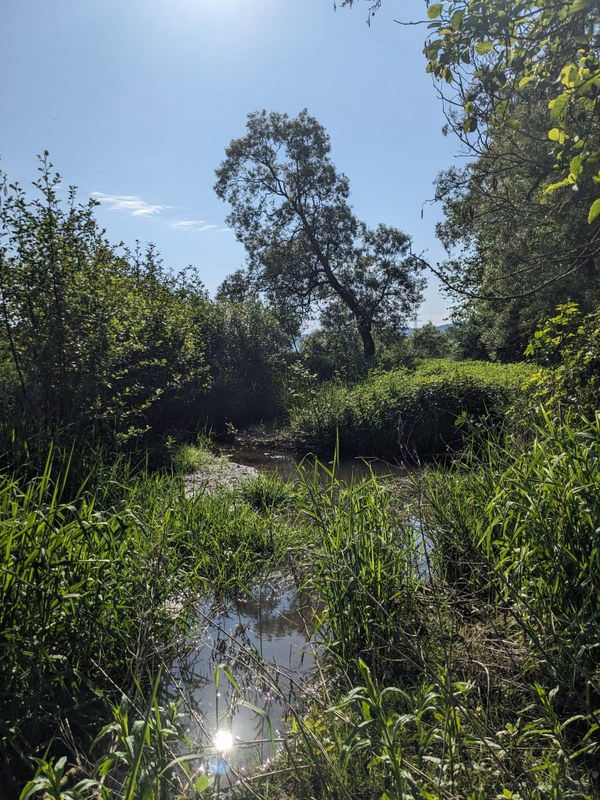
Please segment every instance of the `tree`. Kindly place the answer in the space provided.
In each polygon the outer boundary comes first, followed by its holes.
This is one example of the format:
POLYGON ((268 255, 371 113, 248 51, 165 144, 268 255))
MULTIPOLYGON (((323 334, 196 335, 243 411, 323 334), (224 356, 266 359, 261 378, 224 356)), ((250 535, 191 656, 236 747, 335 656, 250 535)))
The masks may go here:
POLYGON ((448 356, 450 351, 450 342, 448 336, 430 321, 414 331, 410 339, 412 346, 413 354, 418 358, 442 358, 448 356))
MULTIPOLYGON (((450 125, 468 146, 478 148, 488 133, 513 124, 511 104, 533 86, 547 95, 545 139, 554 156, 539 192, 542 202, 557 190, 586 188, 593 193, 584 215, 590 225, 600 216, 600 8, 596 0, 444 0, 432 3, 426 0, 430 34, 424 49, 428 62, 427 70, 439 81, 440 90, 446 98, 450 125)), ((371 16, 383 0, 369 0, 371 16)), ((352 6, 356 0, 343 0, 342 5, 352 6)))
POLYGON ((526 96, 511 103, 511 117, 514 124, 494 131, 480 157, 462 169, 452 168, 440 174, 436 182, 436 199, 442 203, 445 219, 436 228, 450 258, 438 268, 444 281, 459 294, 454 319, 477 328, 490 356, 504 358, 522 357, 524 349, 540 321, 552 315, 557 304, 575 300, 588 312, 600 299, 600 237, 595 225, 589 226, 586 218, 591 196, 583 188, 564 201, 554 196, 545 205, 539 202, 538 191, 553 163, 545 130, 546 96, 532 86, 526 96))
POLYGON ((277 306, 291 308, 297 315, 304 316, 335 301, 341 301, 352 316, 359 332, 366 360, 371 361, 376 353, 372 331, 374 325, 402 326, 420 300, 423 282, 420 277, 421 263, 410 253, 410 238, 394 228, 382 224, 371 230, 355 217, 349 204, 349 186, 347 177, 338 172, 329 157, 330 139, 318 121, 304 110, 295 119, 279 113, 262 111, 248 115, 246 136, 231 142, 226 151, 226 157, 217 171, 216 194, 233 206, 227 220, 246 249, 248 257, 248 274, 259 289, 277 306))
POLYGON ((204 344, 206 362, 210 372, 210 383, 195 403, 196 413, 207 425, 222 428, 228 421, 238 426, 273 419, 281 410, 284 378, 292 351, 290 338, 282 328, 274 314, 255 298, 250 298, 234 301, 222 297, 207 304, 201 326, 201 333, 204 344))
POLYGON ((90 431, 122 441, 147 429, 149 409, 161 401, 195 394, 206 385, 207 371, 197 321, 198 300, 204 300, 205 292, 194 280, 166 275, 153 247, 140 251, 119 253, 105 238, 94 217, 94 201, 78 205, 74 188, 70 188, 66 204, 60 200, 60 176, 53 173, 47 152, 41 159, 39 180, 34 183, 39 195, 30 200, 18 185, 4 182, 5 195, 0 210, 0 352, 3 381, 0 409, 5 426, 23 424, 28 432, 43 431, 51 435, 68 428, 70 434, 88 436, 90 431))
POLYGON ((425 48, 429 69, 435 77, 452 86, 456 93, 452 101, 460 110, 454 118, 455 127, 468 135, 482 129, 494 130, 512 124, 511 103, 533 86, 547 96, 546 133, 554 158, 543 185, 542 200, 559 189, 588 187, 594 195, 587 209, 587 223, 592 223, 600 213, 600 148, 598 106, 600 95, 600 9, 595 0, 465 0, 446 0, 428 7, 432 35, 425 48))

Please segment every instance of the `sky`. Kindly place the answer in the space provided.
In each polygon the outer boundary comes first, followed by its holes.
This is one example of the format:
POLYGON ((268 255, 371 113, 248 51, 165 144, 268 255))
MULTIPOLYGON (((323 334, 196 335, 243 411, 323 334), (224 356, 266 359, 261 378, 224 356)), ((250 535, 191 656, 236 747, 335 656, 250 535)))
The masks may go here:
MULTIPOLYGON (((93 196, 101 202, 95 213, 111 242, 155 242, 166 267, 178 271, 193 264, 211 295, 226 276, 244 265, 244 251, 225 221, 229 209, 214 193, 215 172, 230 141, 244 135, 247 114, 261 108, 296 115, 305 107, 325 127, 331 138, 333 162, 349 178, 354 212, 369 225, 390 224, 411 235, 414 249, 435 265, 445 254, 433 231, 441 211, 427 202, 433 197, 435 175, 460 159, 458 141, 443 135, 444 113, 422 56, 425 27, 399 25, 394 20, 413 21, 424 17, 424 0, 386 0, 369 27, 366 23, 369 3, 359 0, 354 7, 335 10, 332 0, 0 0, 0 169, 27 188, 36 177, 36 155, 47 149, 66 186, 76 184, 81 201, 93 196)), ((448 318, 448 302, 432 275, 417 321, 442 324, 448 318)))

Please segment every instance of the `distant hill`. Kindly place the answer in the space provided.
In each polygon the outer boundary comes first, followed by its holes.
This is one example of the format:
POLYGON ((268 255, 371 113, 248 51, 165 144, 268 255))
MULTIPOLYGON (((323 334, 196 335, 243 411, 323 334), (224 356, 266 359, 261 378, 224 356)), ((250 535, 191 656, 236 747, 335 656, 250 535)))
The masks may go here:
MULTIPOLYGON (((446 323, 441 325, 435 326, 438 330, 444 333, 453 328, 455 326, 451 323, 446 323)), ((412 335, 418 328, 410 327, 406 329, 406 335, 412 335)), ((419 328, 421 327, 423 326, 419 326, 419 328)))

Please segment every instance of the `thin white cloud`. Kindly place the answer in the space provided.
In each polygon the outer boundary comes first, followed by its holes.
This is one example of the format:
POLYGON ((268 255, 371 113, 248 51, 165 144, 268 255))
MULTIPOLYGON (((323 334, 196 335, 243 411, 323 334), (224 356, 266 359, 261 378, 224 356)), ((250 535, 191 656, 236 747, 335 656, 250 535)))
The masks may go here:
POLYGON ((192 230, 200 232, 207 231, 225 231, 231 229, 220 227, 215 224, 209 223, 204 220, 193 220, 188 219, 184 220, 177 220, 170 223, 170 226, 175 229, 184 230, 192 230))
POLYGON ((213 229, 217 227, 216 225, 208 223, 204 220, 191 220, 188 219, 184 220, 176 220, 171 223, 171 227, 178 229, 191 229, 200 230, 200 231, 213 229))
POLYGON ((92 193, 92 197, 112 210, 125 211, 135 216, 150 216, 158 214, 169 206, 148 203, 141 198, 136 196, 125 196, 111 195, 96 191, 92 193))

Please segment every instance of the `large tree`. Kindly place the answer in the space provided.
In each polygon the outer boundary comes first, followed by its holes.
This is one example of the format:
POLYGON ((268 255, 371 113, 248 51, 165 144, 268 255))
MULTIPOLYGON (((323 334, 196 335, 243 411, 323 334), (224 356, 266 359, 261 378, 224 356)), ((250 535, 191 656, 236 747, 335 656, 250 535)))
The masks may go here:
MULTIPOLYGON (((488 134, 513 125, 512 106, 533 87, 547 96, 545 127, 546 142, 553 155, 538 195, 543 200, 559 190, 567 198, 571 189, 588 191, 590 195, 584 216, 589 223, 600 223, 600 7, 597 0, 443 0, 434 3, 426 0, 429 32, 424 51, 428 61, 427 69, 438 82, 438 87, 445 100, 450 125, 467 146, 479 152, 488 134)), ((371 16, 382 4, 383 0, 367 0, 371 16)), ((358 0, 342 0, 341 5, 353 6, 358 0)))
POLYGON ((565 199, 553 195, 546 204, 539 203, 539 192, 553 163, 545 129, 547 96, 531 86, 525 97, 511 101, 512 125, 495 130, 478 158, 462 169, 454 167, 440 174, 436 183, 436 199, 442 202, 445 219, 436 229, 449 254, 448 260, 439 267, 442 279, 458 293, 459 319, 476 325, 489 355, 502 358, 519 357, 541 318, 549 317, 560 302, 576 301, 588 312, 600 301, 600 232, 596 224, 589 225, 586 218, 591 194, 583 187, 565 199))
POLYGON ((295 119, 280 113, 262 111, 249 114, 246 135, 231 142, 226 151, 226 157, 217 171, 216 194, 233 208, 227 219, 248 254, 248 275, 255 286, 280 307, 292 307, 297 314, 306 315, 333 302, 342 302, 354 319, 363 344, 365 358, 370 361, 375 353, 373 325, 402 327, 420 300, 423 284, 420 261, 410 252, 410 237, 394 228, 382 224, 371 230, 353 214, 349 201, 349 180, 336 169, 330 158, 330 140, 322 125, 304 109, 295 119))

